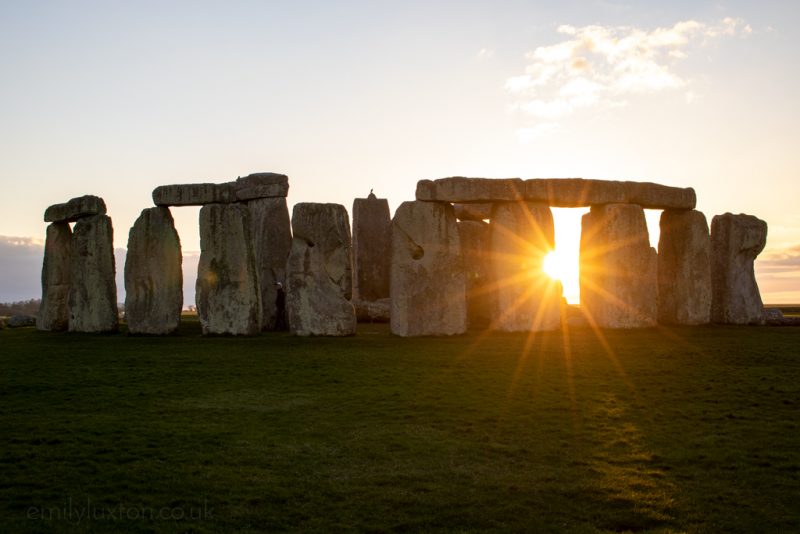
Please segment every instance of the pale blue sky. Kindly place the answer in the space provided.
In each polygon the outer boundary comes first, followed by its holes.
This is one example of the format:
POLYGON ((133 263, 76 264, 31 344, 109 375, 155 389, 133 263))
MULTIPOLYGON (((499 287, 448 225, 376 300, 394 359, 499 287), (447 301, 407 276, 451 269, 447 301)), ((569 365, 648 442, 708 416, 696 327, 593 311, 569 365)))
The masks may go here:
MULTIPOLYGON (((151 206, 150 192, 159 184, 227 180, 256 171, 284 172, 290 176, 290 204, 302 201, 338 202, 350 209, 353 198, 374 189, 394 207, 413 197, 416 180, 454 175, 542 177, 575 176, 653 181, 697 188, 699 208, 710 216, 727 211, 752 213, 770 223, 767 258, 784 266, 779 274, 759 272, 763 291, 800 301, 800 279, 794 259, 800 256, 800 128, 800 36, 800 2, 412 2, 103 2, 0 2, 0 236, 44 238, 43 211, 48 205, 87 193, 104 196, 115 224, 116 246, 125 248, 128 230, 141 209, 151 206), (600 70, 604 57, 595 58, 594 91, 572 101, 567 112, 552 98, 569 80, 558 80, 515 93, 508 84, 537 62, 525 53, 574 39, 561 25, 581 29, 594 24, 616 38, 634 35, 656 36, 659 28, 678 34, 676 23, 696 21, 684 44, 653 50, 655 65, 671 76, 666 85, 628 91, 600 70)), ((174 210, 185 249, 198 250, 197 209, 174 210)), ((0 301, 13 299, 30 279, 0 281, 0 301)), ((6 243, 0 262, 8 266, 16 249, 6 243)))

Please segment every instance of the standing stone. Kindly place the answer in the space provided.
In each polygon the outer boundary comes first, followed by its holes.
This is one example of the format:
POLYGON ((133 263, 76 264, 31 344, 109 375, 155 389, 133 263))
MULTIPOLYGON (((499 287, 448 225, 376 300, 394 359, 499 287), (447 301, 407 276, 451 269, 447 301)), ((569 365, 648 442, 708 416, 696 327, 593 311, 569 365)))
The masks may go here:
POLYGON ((609 328, 627 328, 648 327, 656 325, 657 309, 657 253, 649 244, 649 237, 643 210, 640 206, 629 204, 609 204, 600 206, 592 206, 591 211, 583 216, 580 249, 580 292, 581 306, 592 325, 609 328))
POLYGON ((367 301, 374 301, 389 297, 391 234, 391 218, 387 199, 378 199, 371 191, 368 197, 354 199, 353 208, 354 295, 354 300, 367 301))
POLYGON ((391 305, 390 323, 392 333, 402 336, 449 335, 465 333, 467 326, 465 291, 465 277, 457 222, 451 205, 437 202, 411 201, 399 205, 392 222, 391 305))
POLYGON ((457 203, 453 205, 455 214, 459 221, 483 221, 491 218, 493 203, 487 202, 489 203, 469 203, 461 204, 457 203))
POLYGON ((694 325, 705 324, 710 321, 711 304, 710 239, 708 226, 704 214, 695 210, 664 210, 660 219, 660 235, 658 251, 658 321, 663 324, 694 325))
POLYGON ((338 336, 354 335, 356 328, 356 317, 354 308, 350 300, 352 296, 352 259, 349 217, 344 206, 337 204, 300 203, 295 205, 292 217, 292 231, 293 235, 287 268, 286 306, 290 330, 297 335, 338 336))
POLYGON ((181 311, 183 305, 181 244, 169 209, 165 207, 156 207, 143 210, 130 231, 125 266, 125 287, 126 291, 125 314, 129 332, 133 334, 149 334, 162 335, 174 332, 179 327, 181 311))
POLYGON ((257 335, 260 331, 260 300, 251 234, 250 212, 246 206, 239 204, 209 204, 200 209, 200 228, 201 250, 196 287, 196 305, 204 334, 257 335))
POLYGON ((490 225, 482 221, 465 220, 458 222, 458 227, 466 281, 466 298, 468 322, 470 328, 488 325, 492 318, 494 307, 493 297, 496 290, 493 284, 492 268, 490 250, 490 225))
POLYGON ((291 231, 289 214, 285 197, 253 199, 246 204, 250 211, 256 268, 261 302, 261 330, 273 331, 278 325, 277 320, 278 308, 277 301, 278 296, 277 283, 286 284, 286 265, 291 245, 291 231))
POLYGON ((495 314, 492 329, 511 332, 525 332, 557 329, 560 325, 561 286, 543 272, 544 257, 554 248, 554 225, 551 210, 546 204, 523 202, 510 202, 495 204, 490 225, 490 241, 494 280, 496 281, 495 314))
POLYGON ((69 294, 69 332, 103 332, 116 331, 118 327, 117 291, 115 280, 115 263, 113 247, 113 230, 111 218, 102 214, 79 219, 73 229, 71 248, 71 282, 69 294))
POLYGON ((72 232, 67 222, 59 222, 48 225, 47 229, 42 272, 42 299, 36 325, 38 330, 49 331, 62 331, 68 329, 69 317, 69 302, 71 258, 71 246, 72 232))
POLYGON ((767 232, 767 223, 753 216, 741 214, 737 215, 727 213, 713 217, 711 226, 712 271, 712 320, 717 323, 732 324, 762 324, 764 320, 764 308, 754 273, 754 260, 765 247, 767 232))

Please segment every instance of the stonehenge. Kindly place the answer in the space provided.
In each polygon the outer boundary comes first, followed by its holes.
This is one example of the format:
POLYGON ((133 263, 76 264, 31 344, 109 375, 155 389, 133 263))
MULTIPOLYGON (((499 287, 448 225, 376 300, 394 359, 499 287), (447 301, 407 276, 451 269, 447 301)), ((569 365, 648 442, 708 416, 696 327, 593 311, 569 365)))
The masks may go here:
MULTIPOLYGON (((767 224, 754 216, 726 214, 712 218, 710 231, 704 214, 696 210, 695 190, 652 183, 571 178, 502 179, 457 177, 418 181, 414 200, 401 203, 392 218, 387 200, 373 195, 354 199, 352 234, 348 212, 341 204, 298 203, 289 217, 287 175, 262 171, 222 183, 175 184, 156 187, 152 193, 154 207, 145 208, 130 230, 125 268, 125 317, 129 334, 167 335, 179 327, 183 302, 181 243, 169 209, 178 206, 201 206, 199 220, 201 250, 194 298, 204 335, 257 335, 262 331, 287 330, 298 336, 346 336, 355 334, 358 321, 389 321, 391 332, 399 336, 457 335, 473 329, 528 333, 566 327, 561 284, 543 273, 544 258, 555 247, 552 207, 590 207, 581 222, 580 259, 581 309, 588 324, 598 328, 638 328, 667 325, 786 323, 765 312, 753 270, 754 261, 766 244, 767 224), (643 210, 662 209, 658 251, 651 247, 643 210)), ((112 226, 103 198, 87 195, 47 207, 44 217, 47 226, 42 275, 42 302, 35 325, 42 331, 113 332, 119 328, 112 226)))

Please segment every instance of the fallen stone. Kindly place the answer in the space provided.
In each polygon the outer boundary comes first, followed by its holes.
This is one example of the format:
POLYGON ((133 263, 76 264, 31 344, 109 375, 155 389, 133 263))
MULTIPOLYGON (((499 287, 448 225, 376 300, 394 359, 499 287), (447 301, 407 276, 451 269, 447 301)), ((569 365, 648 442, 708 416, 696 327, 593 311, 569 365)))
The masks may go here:
POLYGON ((177 184, 160 186, 154 189, 152 195, 153 201, 156 206, 178 206, 201 205, 216 203, 228 203, 236 201, 236 194, 232 183, 217 184, 213 183, 203 183, 199 184, 177 184))
POLYGON ((236 199, 240 201, 245 201, 266 198, 283 198, 287 197, 289 188, 287 175, 265 172, 251 174, 245 177, 241 177, 236 180, 234 184, 236 199))
POLYGON ((44 222, 74 222, 81 218, 96 215, 102 215, 106 214, 106 206, 103 199, 99 197, 91 195, 82 196, 74 198, 65 203, 52 205, 45 210, 44 217, 44 222))
POLYGON ((457 222, 451 205, 442 203, 414 201, 402 203, 396 211, 392 224, 391 302, 391 332, 400 336, 450 335, 465 333, 467 326, 465 287, 465 277, 457 222))
POLYGON ((389 298, 391 237, 391 217, 387 199, 379 199, 371 192, 367 198, 355 198, 353 204, 353 236, 354 300, 365 301, 374 301, 389 298))
POLYGON ((261 309, 251 231, 250 210, 243 204, 209 204, 200 209, 200 228, 201 250, 196 287, 196 304, 203 334, 256 335, 261 331, 260 313, 261 309))
POLYGON ((769 326, 800 326, 800 316, 785 316, 781 310, 777 308, 765 308, 764 315, 765 324, 769 326))
POLYGON ((126 293, 125 306, 125 314, 129 333, 161 335, 170 334, 178 328, 183 304, 181 243, 169 209, 165 207, 155 207, 143 210, 131 229, 129 235, 124 275, 126 293))
POLYGON ((581 308, 592 326, 608 328, 633 328, 656 326, 658 282, 657 273, 657 253, 650 245, 643 209, 639 206, 628 204, 609 204, 592 207, 590 212, 583 216, 580 249, 580 288, 581 308))
POLYGON ((543 270, 544 257, 554 248, 554 224, 550 208, 546 204, 528 202, 496 203, 490 225, 490 239, 493 279, 496 283, 494 316, 491 329, 510 332, 531 332, 557 329, 560 325, 561 286, 553 281, 543 270))
POLYGON ((391 305, 390 297, 372 301, 366 301, 354 300, 353 305, 355 309, 356 316, 358 323, 386 323, 390 321, 391 305))
POLYGON ((711 317, 713 322, 725 324, 764 324, 764 308, 754 273, 754 260, 765 247, 767 232, 767 223, 753 216, 741 214, 737 215, 728 213, 713 217, 711 226, 712 298, 712 308, 711 317))
POLYGON ((338 204, 300 203, 295 205, 292 216, 292 242, 287 267, 286 307, 290 331, 301 336, 352 336, 356 330, 356 317, 354 307, 350 300, 352 296, 352 257, 349 218, 345 207, 338 204))
POLYGON ((482 221, 458 221, 459 236, 466 280, 466 297, 468 324, 469 329, 489 325, 493 316, 495 307, 494 300, 496 289, 493 283, 494 278, 490 252, 490 225, 482 221))
MULTIPOLYGON (((285 319, 278 321, 278 284, 286 284, 286 264, 291 246, 291 229, 289 213, 285 197, 261 198, 249 201, 247 205, 250 211, 256 268, 261 301, 261 330, 272 331, 285 327, 285 319)), ((281 313, 285 313, 285 303, 281 303, 281 313)))
POLYGON ((37 321, 37 329, 44 331, 62 331, 67 330, 69 322, 69 298, 71 274, 71 252, 72 232, 67 222, 57 222, 49 225, 47 229, 41 279, 42 283, 42 298, 37 321))
POLYGON ((18 315, 13 315, 7 319, 5 323, 8 328, 30 327, 36 325, 36 319, 34 316, 17 314, 18 315))
POLYGON ((471 204, 454 204, 454 211, 456 216, 459 221, 483 221, 491 218, 491 215, 493 207, 493 203, 475 203, 471 204))
POLYGON ((416 191, 416 199, 420 201, 432 201, 462 203, 504 201, 513 201, 522 199, 525 193, 525 184, 520 178, 499 179, 451 177, 434 180, 424 180, 418 181, 416 191))
POLYGON ((71 258, 69 302, 69 319, 68 328, 70 332, 109 332, 118 330, 117 289, 115 279, 115 261, 113 247, 113 228, 111 219, 105 215, 96 215, 79 219, 73 229, 71 248, 71 258))
POLYGON ((660 219, 660 235, 658 251, 658 321, 663 324, 692 325, 706 324, 710 322, 711 304, 710 239, 708 226, 704 214, 695 210, 664 210, 660 219))

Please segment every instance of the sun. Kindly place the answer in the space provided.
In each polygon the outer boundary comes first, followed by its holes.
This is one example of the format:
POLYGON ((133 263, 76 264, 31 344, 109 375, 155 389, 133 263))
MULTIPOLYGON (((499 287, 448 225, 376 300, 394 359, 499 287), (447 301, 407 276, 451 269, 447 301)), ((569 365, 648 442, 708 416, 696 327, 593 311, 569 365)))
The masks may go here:
POLYGON ((546 255, 543 261, 542 270, 551 278, 557 280, 562 280, 566 275, 570 267, 566 263, 563 255, 558 253, 558 251, 552 251, 546 255))

